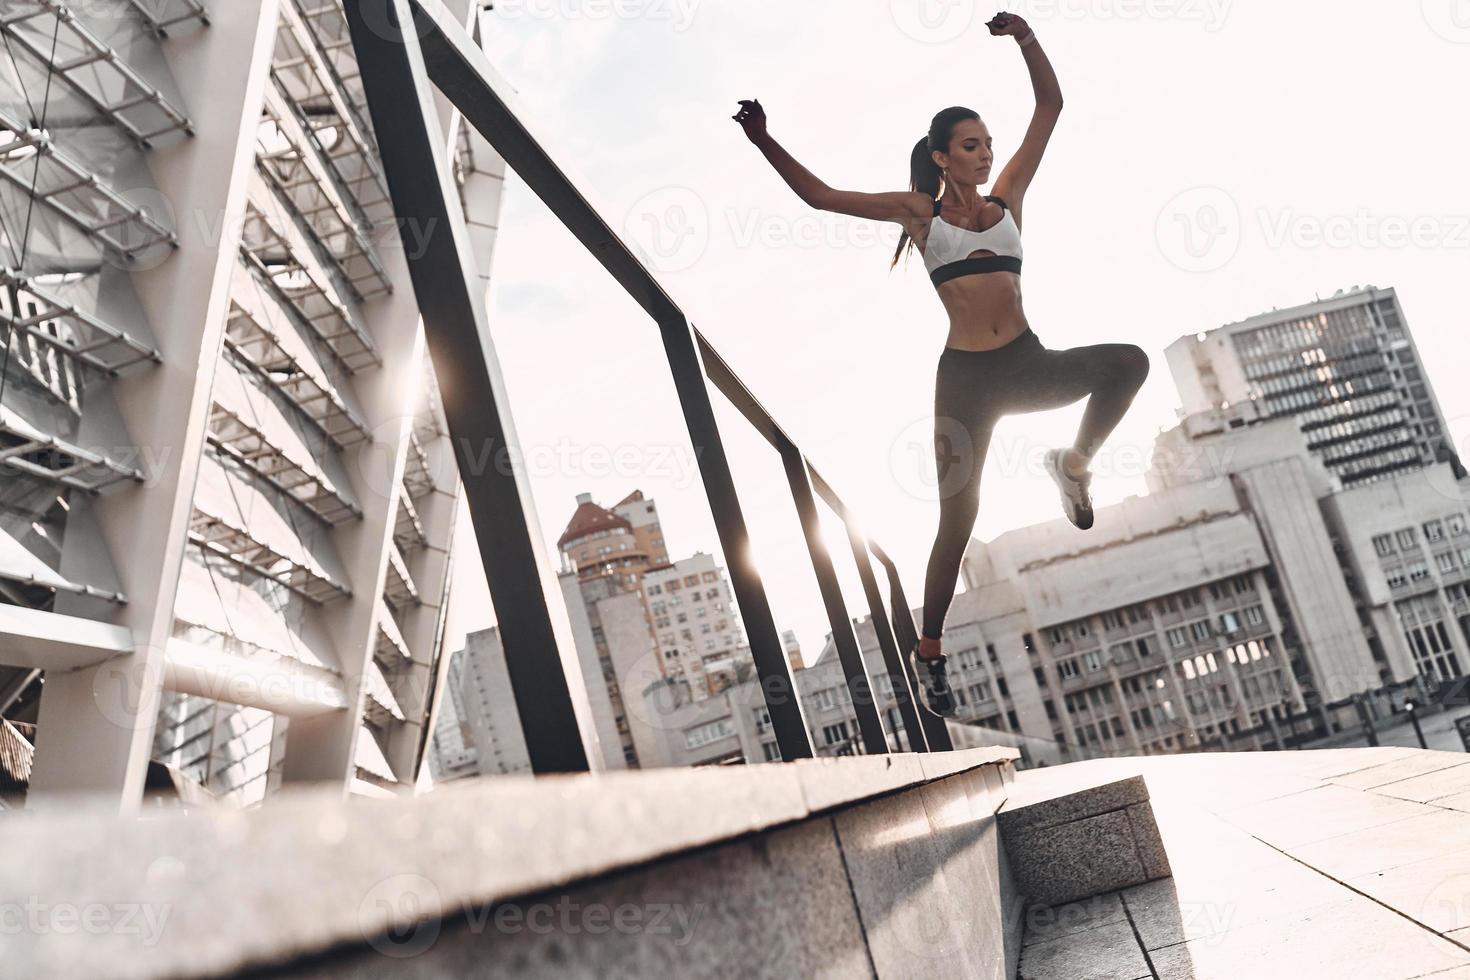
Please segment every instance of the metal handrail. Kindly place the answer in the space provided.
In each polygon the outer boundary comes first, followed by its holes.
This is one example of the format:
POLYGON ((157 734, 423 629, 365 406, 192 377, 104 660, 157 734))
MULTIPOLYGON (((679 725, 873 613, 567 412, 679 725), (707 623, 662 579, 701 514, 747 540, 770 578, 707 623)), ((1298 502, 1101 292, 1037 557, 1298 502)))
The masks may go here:
POLYGON ((436 230, 424 247, 406 255, 434 364, 448 397, 445 408, 504 643, 508 668, 534 772, 596 767, 592 733, 564 608, 541 549, 526 477, 519 467, 492 473, 474 470, 471 447, 517 445, 483 308, 483 289, 473 280, 469 242, 450 174, 449 148, 438 128, 435 92, 446 97, 658 326, 746 630, 782 759, 793 760, 814 754, 792 676, 759 574, 750 558, 749 536, 713 410, 708 381, 782 456, 858 719, 863 745, 871 753, 888 751, 864 666, 820 531, 813 489, 844 522, 911 751, 951 749, 944 721, 920 706, 905 653, 918 639, 892 560, 862 533, 849 509, 703 334, 693 327, 684 308, 582 194, 567 162, 554 158, 532 131, 509 86, 441 0, 348 0, 345 10, 396 216, 436 230), (889 588, 886 604, 869 557, 883 564, 889 588))

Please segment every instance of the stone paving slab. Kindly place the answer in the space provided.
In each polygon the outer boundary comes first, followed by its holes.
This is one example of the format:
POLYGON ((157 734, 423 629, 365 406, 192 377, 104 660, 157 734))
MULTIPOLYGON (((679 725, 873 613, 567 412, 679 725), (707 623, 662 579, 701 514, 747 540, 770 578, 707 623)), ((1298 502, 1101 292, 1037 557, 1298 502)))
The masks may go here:
POLYGON ((1150 976, 1148 963, 1135 940, 1131 929, 1125 920, 1090 929, 1062 938, 1023 945, 1017 980, 1111 980, 1150 976))
POLYGON ((1324 784, 1315 789, 1242 808, 1220 811, 1231 822, 1278 847, 1291 848, 1411 817, 1423 811, 1420 804, 1364 792, 1334 784, 1324 784))
POLYGON ((1369 980, 1470 979, 1470 815, 1437 804, 1470 798, 1470 791, 1438 798, 1435 805, 1386 795, 1379 788, 1422 778, 1426 794, 1436 776, 1454 786, 1465 756, 1400 748, 1262 753, 1216 753, 1209 757, 1152 757, 1123 760, 1147 778, 1156 819, 1173 875, 1120 891, 1122 917, 1104 895, 1077 909, 1058 907, 1048 929, 1028 921, 1021 961, 1038 978, 1104 975, 1109 980, 1259 980, 1337 977, 1369 980), (1153 972, 1133 973, 1134 964, 1113 944, 1126 924, 1140 954, 1147 950, 1153 972))
POLYGON ((1434 857, 1457 849, 1470 849, 1470 814, 1454 811, 1423 808, 1423 812, 1403 819, 1291 849, 1292 856, 1333 877, 1343 880, 1434 857))
POLYGON ((1346 879, 1347 884, 1433 930, 1445 934, 1470 927, 1470 849, 1435 854, 1421 860, 1368 874, 1346 879))
POLYGON ((1333 777, 1329 781, 1337 785, 1355 789, 1374 789, 1409 778, 1465 765, 1470 759, 1465 753, 1455 753, 1422 750, 1379 765, 1369 767, 1353 772, 1333 777))
POLYGON ((1429 802, 1458 794, 1470 792, 1470 761, 1446 768, 1400 780, 1374 788, 1374 792, 1384 795, 1421 802, 1429 802))
POLYGON ((1347 893, 1350 897, 1336 903, 1235 928, 1223 934, 1166 947, 1150 953, 1159 980, 1304 980, 1310 978, 1359 978, 1375 980, 1405 980, 1456 966, 1470 966, 1470 952, 1409 922, 1367 898, 1347 893))

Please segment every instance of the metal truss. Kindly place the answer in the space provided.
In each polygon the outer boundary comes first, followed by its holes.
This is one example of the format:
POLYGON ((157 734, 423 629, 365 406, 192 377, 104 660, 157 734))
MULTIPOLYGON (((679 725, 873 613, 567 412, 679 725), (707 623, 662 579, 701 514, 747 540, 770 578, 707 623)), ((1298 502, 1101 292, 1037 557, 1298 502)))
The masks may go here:
POLYGON ((53 210, 59 216, 111 252, 129 261, 138 253, 163 244, 176 248, 178 244, 175 234, 148 215, 146 211, 107 186, 99 178, 57 146, 48 132, 31 127, 19 118, 0 110, 0 177, 53 210))
POLYGON ((200 0, 127 0, 137 17, 154 36, 160 38, 166 36, 169 28, 193 20, 206 27, 210 24, 208 13, 200 0))
POLYGON ((382 364, 376 347, 353 313, 341 299, 323 269, 314 262, 302 262, 296 250, 306 245, 300 241, 294 248, 284 229, 279 228, 253 201, 247 204, 241 247, 248 265, 257 271, 284 302, 328 347, 350 373, 364 366, 382 364))
POLYGON ((304 134, 310 122, 299 106, 290 103, 291 112, 268 97, 258 140, 257 165, 281 199, 289 204, 302 227, 334 264, 359 301, 391 292, 392 287, 369 236, 371 229, 339 182, 339 178, 325 168, 327 157, 305 147, 304 134))
POLYGON ((382 669, 375 660, 369 660, 364 675, 365 700, 364 711, 367 720, 381 728, 393 722, 404 722, 406 717, 382 669))
POLYGON ((238 461, 256 476, 302 505, 326 524, 334 526, 362 515, 361 509, 340 495, 312 462, 297 462, 272 444, 261 431, 235 413, 215 402, 211 409, 208 438, 220 451, 238 461))
POLYGON ((208 552, 218 555, 266 579, 292 590, 314 603, 320 604, 352 595, 348 587, 254 539, 247 530, 236 526, 223 518, 206 513, 195 506, 191 517, 189 535, 191 541, 208 552))
POLYGON ((417 549, 429 547, 429 541, 413 501, 405 486, 399 496, 399 505, 393 535, 394 541, 399 551, 406 557, 414 553, 417 549))
POLYGON ((402 555, 395 543, 388 548, 387 576, 384 588, 384 597, 390 607, 396 610, 405 606, 419 604, 422 600, 402 555))
POLYGON ((143 147, 149 147, 158 136, 180 131, 192 136, 195 130, 190 119, 83 23, 59 0, 8 0, 0 17, 0 31, 86 101, 104 118, 112 122, 143 147), (56 38, 54 59, 50 41, 53 32, 56 38))
POLYGON ((127 481, 141 483, 145 477, 141 471, 113 461, 102 455, 41 432, 0 405, 0 464, 28 475, 58 485, 91 493, 99 493, 127 481))
POLYGON ((322 157, 348 194, 360 224, 367 230, 393 219, 393 211, 376 146, 363 106, 360 83, 340 7, 329 3, 304 10, 305 2, 283 5, 272 73, 322 157))
POLYGON ((270 327, 233 300, 224 338, 227 346, 238 353, 269 384, 287 398, 340 448, 346 449, 368 439, 368 427, 343 400, 336 390, 315 366, 300 361, 288 350, 270 327))
POLYGON ((157 349, 131 337, 124 331, 48 291, 33 278, 28 278, 11 269, 0 269, 0 288, 14 289, 20 301, 20 310, 8 309, 8 298, 0 303, 0 322, 52 346, 93 371, 109 376, 115 376, 130 368, 143 363, 162 363, 161 355, 157 349))

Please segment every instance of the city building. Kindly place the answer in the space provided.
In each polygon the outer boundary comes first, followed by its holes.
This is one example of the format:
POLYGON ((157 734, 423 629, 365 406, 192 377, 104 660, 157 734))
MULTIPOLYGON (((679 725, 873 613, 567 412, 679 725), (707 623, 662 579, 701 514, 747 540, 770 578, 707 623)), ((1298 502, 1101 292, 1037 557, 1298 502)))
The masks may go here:
POLYGON ((740 667, 749 661, 749 649, 735 610, 733 595, 726 577, 711 555, 698 551, 690 557, 645 571, 642 583, 660 661, 667 676, 686 679, 693 697, 700 700, 739 680, 740 667))
MULTIPOLYGON (((128 809, 140 800, 150 758, 188 775, 217 797, 253 804, 283 782, 331 782, 364 793, 394 792, 415 784, 442 666, 438 653, 459 484, 404 257, 407 242, 394 217, 341 5, 290 0, 268 5, 166 0, 158 3, 22 4, 0 18, 0 461, 0 685, 6 718, 37 726, 27 806, 41 806, 74 790, 107 793, 128 809)), ((488 277, 505 163, 445 108, 438 125, 454 123, 455 175, 482 277, 488 277)), ((475 30, 477 3, 449 3, 475 30)))
POLYGON ((478 753, 466 718, 465 695, 465 650, 459 650, 449 655, 444 688, 435 717, 429 759, 432 779, 436 782, 480 774, 478 753))
MULTIPOLYGON (((687 682, 678 678, 661 678, 643 689, 645 710, 635 719, 641 739, 650 746, 643 754, 661 766, 752 764, 779 761, 780 756, 759 682, 750 678, 697 701, 692 697, 687 682)), ((1022 753, 1019 768, 1060 763, 1064 757, 1056 741, 1023 735, 1008 721, 999 701, 1006 687, 993 662, 972 647, 951 658, 952 671, 960 678, 957 694, 962 703, 956 718, 947 725, 956 746, 1002 745, 1018 747, 1022 753)), ((813 664, 793 672, 813 748, 820 757, 863 754, 856 714, 836 649, 830 638, 813 664)), ((865 617, 853 623, 890 750, 899 751, 905 748, 896 702, 871 620, 865 617)))
POLYGON ((1307 438, 1308 448, 1345 487, 1439 462, 1461 465, 1396 291, 1369 286, 1338 291, 1332 297, 1268 313, 1182 338, 1164 351, 1181 398, 1180 418, 1250 402, 1255 418, 1295 417, 1307 438))

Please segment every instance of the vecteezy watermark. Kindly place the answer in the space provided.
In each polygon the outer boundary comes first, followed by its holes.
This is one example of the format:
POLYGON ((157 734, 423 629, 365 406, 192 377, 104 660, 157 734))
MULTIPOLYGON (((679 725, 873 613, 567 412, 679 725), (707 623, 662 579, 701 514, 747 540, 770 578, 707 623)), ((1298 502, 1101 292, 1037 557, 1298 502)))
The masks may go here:
POLYGON ((30 896, 22 901, 0 902, 0 936, 33 935, 74 935, 80 933, 91 935, 123 935, 140 937, 139 944, 148 948, 158 943, 172 910, 171 904, 91 902, 87 903, 47 902, 36 896, 30 896))
POLYGON ((1223 189, 1215 186, 1200 186, 1183 191, 1167 202, 1157 215, 1155 229, 1156 240, 1164 257, 1185 272, 1206 272, 1220 269, 1233 258, 1240 246, 1242 235, 1241 215, 1235 199, 1223 189))
POLYGON ((1448 41, 1458 44, 1470 44, 1470 0, 1420 0, 1421 13, 1425 21, 1436 34, 1448 41))
MULTIPOLYGON (((1001 478, 1018 476, 1046 477, 1045 452, 1055 447, 1039 443, 1024 436, 1001 436, 973 433, 956 418, 921 416, 900 429, 889 445, 889 467, 896 483, 915 499, 943 501, 977 480, 976 466, 989 466, 992 473, 1001 478), (985 446, 976 445, 977 438, 988 438, 985 446)), ((1147 446, 1122 439, 1100 446, 1088 467, 1094 477, 1135 478, 1151 474, 1169 483, 1222 481, 1236 450, 1232 445, 1188 444, 1177 446, 1147 446)))
POLYGON ((976 0, 890 0, 889 7, 892 21, 904 35, 925 44, 942 44, 962 36, 976 19, 976 0))
MULTIPOLYGON (((489 930, 502 935, 530 934, 567 936, 616 934, 667 937, 676 948, 688 945, 707 908, 702 904, 580 902, 564 894, 553 900, 517 901, 469 907, 455 912, 454 924, 477 936, 489 930)), ((376 884, 359 905, 358 918, 362 935, 372 948, 389 957, 404 958, 419 955, 433 946, 443 930, 446 910, 440 891, 427 877, 411 873, 392 876, 376 884)))
POLYGON ((676 33, 687 30, 693 21, 700 0, 496 0, 494 14, 503 19, 552 20, 637 20, 669 22, 676 33))
MULTIPOLYGON (((1224 24, 1233 0, 1018 0, 1012 12, 1034 26, 1049 21, 1173 21, 1202 24, 1207 32, 1218 31, 1224 24)), ((977 20, 977 6, 974 0, 889 0, 891 19, 903 34, 921 43, 940 44, 956 39, 966 33, 977 20)))
POLYGON ((1217 31, 1225 24, 1233 0, 1018 0, 1014 12, 1033 24, 1051 20, 1094 21, 1171 21, 1202 24, 1207 33, 1217 31))
POLYGON ((726 208, 720 216, 712 216, 704 199, 687 187, 663 187, 647 193, 634 202, 624 217, 623 229, 630 248, 648 266, 658 272, 678 272, 692 267, 704 256, 717 228, 722 226, 732 245, 741 249, 759 246, 766 248, 839 249, 851 248, 893 250, 902 231, 895 223, 869 220, 821 210, 792 214, 751 209, 726 208))
POLYGON ((1348 213, 1314 214, 1289 206, 1259 206, 1247 218, 1234 197, 1220 187, 1194 187, 1175 196, 1161 210, 1156 221, 1156 241, 1166 260, 1187 272, 1210 272, 1225 267, 1237 254, 1248 230, 1256 230, 1267 248, 1454 249, 1470 252, 1470 214, 1385 214, 1362 206, 1348 213))
POLYGON ((662 187, 642 196, 629 207, 624 219, 623 230, 635 252, 644 263, 658 272, 675 272, 690 268, 702 257, 709 245, 711 226, 708 209, 703 199, 693 190, 683 187, 662 187))

